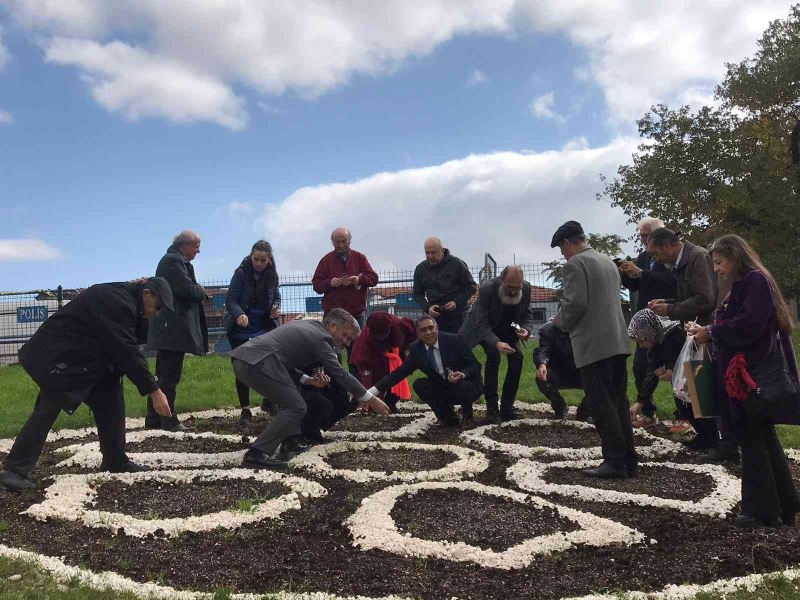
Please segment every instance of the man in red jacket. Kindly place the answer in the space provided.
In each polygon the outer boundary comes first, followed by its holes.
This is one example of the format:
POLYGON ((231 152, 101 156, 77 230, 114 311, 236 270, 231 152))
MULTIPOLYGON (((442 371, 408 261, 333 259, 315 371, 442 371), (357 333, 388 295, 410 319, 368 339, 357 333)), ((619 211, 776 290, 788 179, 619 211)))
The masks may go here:
MULTIPOLYGON (((351 314, 363 328, 365 322, 365 317, 368 289, 378 284, 378 276, 372 268, 365 255, 350 248, 351 234, 348 229, 340 227, 335 229, 330 236, 334 250, 322 257, 315 271, 312 281, 314 291, 323 295, 322 304, 324 315, 336 308, 342 308, 351 314)), ((352 345, 347 348, 349 360, 352 345)))

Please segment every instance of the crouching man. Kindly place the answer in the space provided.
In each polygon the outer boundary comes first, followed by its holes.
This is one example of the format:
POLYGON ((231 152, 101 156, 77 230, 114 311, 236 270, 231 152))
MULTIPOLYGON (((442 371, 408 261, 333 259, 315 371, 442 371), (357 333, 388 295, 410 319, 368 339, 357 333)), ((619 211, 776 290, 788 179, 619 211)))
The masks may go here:
POLYGON ((20 363, 40 388, 32 413, 16 438, 0 472, 0 486, 21 492, 36 486, 29 476, 38 461, 48 434, 61 411, 72 413, 84 402, 91 408, 96 423, 102 457, 101 470, 115 472, 147 471, 148 467, 131 462, 125 452, 125 412, 122 376, 127 376, 143 396, 149 396, 159 414, 168 418, 171 411, 166 397, 160 389, 138 347, 146 341, 147 322, 163 309, 173 310, 173 297, 168 282, 159 276, 130 282, 97 284, 87 289, 50 317, 19 351, 20 363))

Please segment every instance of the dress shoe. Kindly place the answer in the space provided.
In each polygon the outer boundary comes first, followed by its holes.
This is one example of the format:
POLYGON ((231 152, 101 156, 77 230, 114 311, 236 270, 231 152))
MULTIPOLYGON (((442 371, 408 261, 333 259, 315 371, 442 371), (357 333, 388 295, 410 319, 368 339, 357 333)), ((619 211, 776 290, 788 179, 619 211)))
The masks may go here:
POLYGON ((312 444, 323 444, 327 442, 327 439, 323 435, 320 429, 315 429, 313 430, 309 429, 303 432, 303 437, 312 444))
POLYGON ((252 421, 252 414, 249 408, 242 408, 239 419, 240 422, 244 423, 248 423, 252 421))
POLYGON ((518 412, 512 407, 501 410, 501 419, 504 421, 508 421, 517 420, 521 418, 518 412))
POLYGON ((162 428, 165 431, 177 433, 185 433, 191 431, 191 428, 187 426, 182 423, 178 422, 176 424, 162 428))
POLYGON ((554 420, 564 420, 567 418, 568 410, 567 406, 566 404, 559 406, 553 407, 554 413, 554 420))
POLYGON ((288 461, 271 457, 255 449, 251 448, 245 454, 242 461, 242 467, 259 469, 260 468, 272 470, 288 470, 288 461))
POLYGON ((0 486, 4 487, 9 490, 17 492, 22 492, 34 489, 36 488, 36 484, 28 478, 12 471, 2 470, 0 473, 0 486))
POLYGON ((708 452, 716 449, 716 446, 709 446, 707 442, 703 440, 698 436, 696 436, 690 440, 683 442, 681 442, 687 449, 698 452, 708 452))
POLYGON ((293 453, 296 455, 302 452, 307 450, 309 446, 305 444, 300 440, 300 436, 291 436, 284 439, 281 445, 282 450, 288 453, 293 453))
POLYGON ((590 469, 581 470, 583 474, 589 477, 608 479, 623 479, 629 477, 629 473, 628 468, 621 466, 616 466, 606 461, 605 461, 598 466, 590 469))
POLYGON ((719 446, 702 455, 703 461, 711 463, 734 463, 740 460, 738 449, 719 446))
POLYGON ((134 473, 151 471, 151 467, 129 461, 115 465, 109 466, 101 462, 100 469, 101 472, 122 473, 134 473))
POLYGON ((781 517, 777 516, 767 519, 762 519, 744 514, 740 514, 735 518, 734 525, 738 528, 746 529, 759 528, 775 528, 780 527, 783 523, 781 517))

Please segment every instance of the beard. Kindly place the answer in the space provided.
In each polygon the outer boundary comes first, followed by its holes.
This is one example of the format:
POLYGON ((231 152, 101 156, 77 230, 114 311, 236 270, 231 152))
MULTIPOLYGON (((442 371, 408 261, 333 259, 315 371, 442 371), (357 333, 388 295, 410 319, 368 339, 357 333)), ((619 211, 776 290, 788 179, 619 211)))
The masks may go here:
POLYGON ((522 289, 515 291, 511 292, 509 291, 501 285, 499 289, 499 295, 502 305, 514 305, 519 304, 522 298, 522 289))

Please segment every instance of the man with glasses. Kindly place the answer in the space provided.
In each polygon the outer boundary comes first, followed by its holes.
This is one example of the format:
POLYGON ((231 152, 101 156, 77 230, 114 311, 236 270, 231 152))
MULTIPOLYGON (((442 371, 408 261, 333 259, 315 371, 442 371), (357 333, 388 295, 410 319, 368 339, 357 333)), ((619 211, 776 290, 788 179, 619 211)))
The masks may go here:
MULTIPOLYGON (((661 298, 674 298, 676 293, 676 279, 663 263, 657 261, 646 249, 650 233, 656 229, 664 227, 664 223, 659 219, 652 217, 644 217, 637 225, 640 242, 644 249, 638 256, 635 261, 627 260, 618 264, 623 286, 636 294, 635 312, 647 308, 651 300, 661 298)), ((633 428, 649 427, 656 424, 655 408, 652 395, 654 390, 642 392, 642 385, 647 374, 647 349, 637 347, 634 354, 633 371, 637 394, 637 401, 630 408, 633 428)))
POLYGON ((514 406, 523 366, 523 353, 521 344, 529 339, 535 327, 531 304, 531 285, 525 279, 521 266, 513 265, 504 268, 499 276, 485 283, 480 287, 478 296, 466 321, 459 331, 470 349, 481 343, 486 353, 484 380, 484 392, 488 420, 495 422, 520 418, 514 406), (498 375, 501 355, 507 356, 507 371, 498 409, 498 375))

